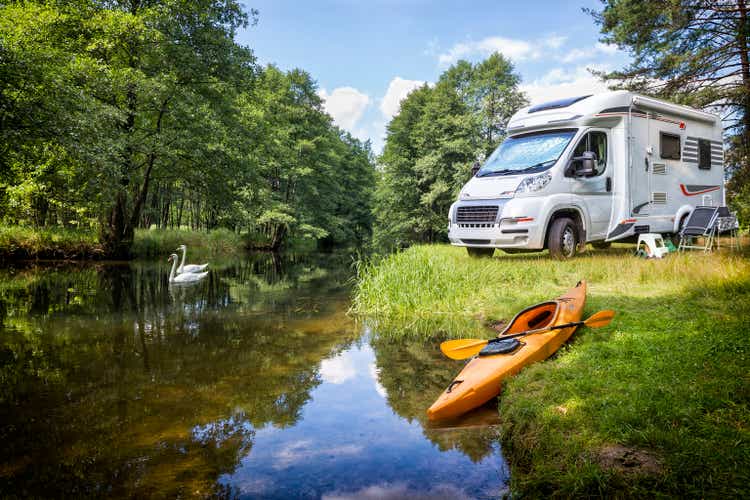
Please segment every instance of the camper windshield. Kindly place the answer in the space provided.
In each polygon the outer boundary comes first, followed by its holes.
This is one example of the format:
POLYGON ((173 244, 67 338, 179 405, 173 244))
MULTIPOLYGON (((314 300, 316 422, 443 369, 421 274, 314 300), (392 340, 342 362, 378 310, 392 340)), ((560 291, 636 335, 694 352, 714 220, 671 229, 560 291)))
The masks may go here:
POLYGON ((519 135, 507 138, 490 156, 477 174, 478 177, 498 175, 509 175, 542 171, 553 166, 575 134, 576 129, 567 129, 565 130, 545 131, 519 135))

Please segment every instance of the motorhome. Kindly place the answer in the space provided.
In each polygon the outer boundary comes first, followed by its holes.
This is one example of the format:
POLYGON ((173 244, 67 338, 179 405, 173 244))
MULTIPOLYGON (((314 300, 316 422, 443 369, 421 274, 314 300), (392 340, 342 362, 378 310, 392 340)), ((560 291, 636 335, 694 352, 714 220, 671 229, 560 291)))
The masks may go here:
POLYGON ((716 115, 625 91, 612 92, 576 97, 525 107, 513 115, 507 126, 508 136, 463 187, 449 211, 449 239, 453 245, 465 246, 471 256, 490 256, 497 247, 509 253, 549 249, 552 255, 563 258, 572 257, 588 243, 597 248, 642 233, 677 233, 691 211, 698 205, 721 205, 724 200, 724 163, 721 118, 716 115))

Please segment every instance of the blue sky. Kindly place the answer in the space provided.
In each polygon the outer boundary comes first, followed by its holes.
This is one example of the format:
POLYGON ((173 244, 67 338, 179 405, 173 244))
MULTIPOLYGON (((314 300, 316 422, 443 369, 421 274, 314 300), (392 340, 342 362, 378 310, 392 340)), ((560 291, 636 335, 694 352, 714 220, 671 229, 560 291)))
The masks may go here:
POLYGON ((245 4, 260 11, 258 24, 240 32, 238 41, 252 47, 261 64, 272 63, 283 69, 302 68, 316 79, 327 110, 337 124, 362 139, 371 139, 376 152, 381 151, 386 124, 398 110, 400 100, 422 82, 434 82, 445 69, 458 59, 481 60, 495 50, 511 58, 522 80, 522 88, 533 103, 606 89, 587 69, 616 69, 626 64, 630 58, 616 48, 599 43, 599 32, 591 17, 581 7, 601 8, 598 0, 549 1, 535 0, 458 2, 417 0, 320 0, 316 1, 256 0, 245 4))

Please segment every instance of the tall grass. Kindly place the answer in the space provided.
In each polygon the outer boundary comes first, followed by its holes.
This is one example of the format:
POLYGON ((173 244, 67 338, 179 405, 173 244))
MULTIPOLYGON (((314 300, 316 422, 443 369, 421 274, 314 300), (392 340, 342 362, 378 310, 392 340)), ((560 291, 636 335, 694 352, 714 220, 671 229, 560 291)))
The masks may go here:
POLYGON ((71 258, 103 258, 103 252, 95 231, 60 228, 41 229, 19 226, 0 226, 0 258, 20 259, 29 258, 58 258, 62 259, 71 258))
POLYGON ((241 235, 226 229, 221 228, 206 232, 185 230, 140 229, 136 231, 134 243, 131 251, 134 257, 141 258, 168 255, 174 252, 179 245, 185 244, 192 255, 201 257, 221 255, 231 255, 243 252, 245 248, 245 243, 241 235))
POLYGON ((567 261, 552 260, 546 255, 498 255, 489 259, 473 259, 468 257, 464 249, 444 245, 414 246, 403 252, 388 256, 379 261, 360 264, 352 311, 376 321, 380 334, 399 337, 455 337, 484 332, 483 325, 488 320, 508 319, 520 309, 535 302, 554 298, 584 278, 589 284, 589 298, 617 293, 639 297, 654 297, 748 274, 748 259, 733 253, 710 254, 694 253, 671 254, 663 260, 649 260, 633 257, 630 246, 620 246, 605 251, 595 250, 567 261))
POLYGON ((583 278, 589 285, 585 316, 608 307, 618 312, 611 326, 596 330, 581 329, 552 359, 529 367, 507 382, 500 398, 501 430, 504 454, 511 464, 511 490, 519 497, 746 497, 750 480, 750 390, 748 320, 750 309, 750 261, 746 253, 671 254, 664 260, 644 260, 631 255, 631 246, 598 251, 562 263, 543 256, 497 256, 491 259, 470 259, 462 249, 445 246, 420 246, 361 267, 353 311, 370 317, 379 335, 392 340, 405 337, 492 336, 484 325, 490 319, 509 318, 524 306, 557 296, 583 278))
MULTIPOLYGON (((102 259, 107 257, 95 230, 83 230, 60 228, 35 228, 19 226, 0 226, 0 259, 102 259)), ((183 230, 137 230, 131 251, 134 258, 140 258, 169 255, 174 252, 178 245, 187 244, 192 256, 202 257, 215 256, 226 256, 238 254, 245 250, 246 244, 242 236, 226 229, 218 229, 207 232, 183 230)))

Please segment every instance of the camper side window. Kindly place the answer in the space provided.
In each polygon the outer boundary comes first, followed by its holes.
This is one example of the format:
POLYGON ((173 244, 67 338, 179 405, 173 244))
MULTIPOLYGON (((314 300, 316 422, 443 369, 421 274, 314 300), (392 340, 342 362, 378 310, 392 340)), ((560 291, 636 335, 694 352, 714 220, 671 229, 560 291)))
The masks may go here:
POLYGON ((593 151, 596 155, 595 176, 602 174, 606 170, 607 154, 607 136, 605 132, 594 131, 588 133, 580 140, 575 149, 572 156, 574 158, 582 156, 585 151, 593 151))
POLYGON ((661 132, 660 135, 660 155, 662 159, 672 159, 679 160, 681 157, 680 140, 680 136, 661 132))

